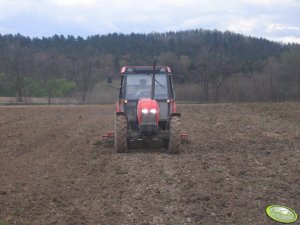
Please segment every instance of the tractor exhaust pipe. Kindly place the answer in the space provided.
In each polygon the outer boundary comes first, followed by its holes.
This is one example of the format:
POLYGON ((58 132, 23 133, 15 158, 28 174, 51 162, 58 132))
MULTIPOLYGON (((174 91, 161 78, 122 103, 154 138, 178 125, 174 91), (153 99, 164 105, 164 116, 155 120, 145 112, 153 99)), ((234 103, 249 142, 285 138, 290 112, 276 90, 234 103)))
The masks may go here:
POLYGON ((152 85, 151 95, 151 99, 153 100, 154 99, 155 87, 155 78, 156 64, 157 60, 156 56, 154 56, 153 69, 152 85))

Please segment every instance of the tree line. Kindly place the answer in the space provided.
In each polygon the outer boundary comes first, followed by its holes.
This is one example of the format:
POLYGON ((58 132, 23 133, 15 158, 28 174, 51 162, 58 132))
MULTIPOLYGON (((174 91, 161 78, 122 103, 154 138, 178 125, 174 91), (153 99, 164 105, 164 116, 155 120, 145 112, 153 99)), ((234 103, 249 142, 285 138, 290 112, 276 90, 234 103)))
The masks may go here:
POLYGON ((153 57, 157 56, 159 64, 169 65, 175 73, 186 75, 186 85, 178 89, 177 95, 179 99, 205 102, 234 101, 269 101, 300 100, 300 45, 276 43, 265 39, 245 36, 227 31, 223 32, 212 30, 197 29, 175 32, 140 34, 133 33, 128 35, 115 33, 106 35, 96 35, 85 38, 80 37, 56 35, 51 37, 31 38, 20 35, 0 35, 0 96, 14 96, 22 103, 24 96, 37 97, 48 97, 48 103, 54 97, 68 97, 75 96, 84 101, 88 100, 92 92, 98 94, 98 101, 104 101, 102 93, 107 91, 102 84, 104 83, 108 74, 118 73, 120 68, 125 65, 152 65, 153 57))

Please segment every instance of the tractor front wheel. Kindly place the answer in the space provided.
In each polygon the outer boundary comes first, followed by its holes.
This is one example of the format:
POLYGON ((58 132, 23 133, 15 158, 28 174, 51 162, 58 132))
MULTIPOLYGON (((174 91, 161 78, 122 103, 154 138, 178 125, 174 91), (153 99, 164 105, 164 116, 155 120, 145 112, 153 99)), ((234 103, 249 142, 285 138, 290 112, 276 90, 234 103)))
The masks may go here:
POLYGON ((180 136, 181 128, 181 121, 179 116, 171 116, 170 119, 169 123, 170 129, 170 133, 168 147, 167 151, 171 154, 175 154, 179 153, 181 140, 180 136))
POLYGON ((127 144, 127 119, 125 115, 116 115, 115 128, 115 141, 114 145, 116 152, 121 153, 127 152, 128 149, 127 144))

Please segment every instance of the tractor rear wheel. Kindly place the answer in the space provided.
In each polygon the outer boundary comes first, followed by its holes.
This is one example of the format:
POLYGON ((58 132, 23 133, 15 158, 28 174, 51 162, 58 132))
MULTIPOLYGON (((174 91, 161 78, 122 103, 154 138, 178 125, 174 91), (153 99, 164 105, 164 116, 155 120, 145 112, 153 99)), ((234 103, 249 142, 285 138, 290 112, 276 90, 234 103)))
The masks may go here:
POLYGON ((116 115, 115 128, 115 141, 114 145, 116 152, 121 153, 127 152, 128 149, 127 144, 127 119, 125 115, 116 115))
POLYGON ((181 121, 179 116, 171 116, 169 123, 170 129, 170 134, 168 146, 167 152, 171 154, 175 154, 179 153, 181 140, 180 136, 181 128, 181 121))

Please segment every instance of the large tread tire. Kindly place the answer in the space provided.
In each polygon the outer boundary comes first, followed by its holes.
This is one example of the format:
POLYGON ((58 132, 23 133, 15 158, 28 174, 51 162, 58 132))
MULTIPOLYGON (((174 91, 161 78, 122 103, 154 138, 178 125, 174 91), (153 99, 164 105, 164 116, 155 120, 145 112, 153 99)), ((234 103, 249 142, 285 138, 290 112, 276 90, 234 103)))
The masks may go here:
POLYGON ((125 115, 116 115, 115 128, 115 138, 114 147, 116 152, 119 153, 124 153, 128 151, 127 140, 127 119, 125 115))
POLYGON ((180 150, 181 142, 181 136, 180 138, 181 130, 181 121, 179 116, 171 116, 169 122, 170 129, 170 133, 168 147, 167 152, 171 154, 178 154, 180 150))

